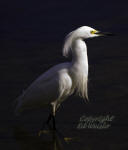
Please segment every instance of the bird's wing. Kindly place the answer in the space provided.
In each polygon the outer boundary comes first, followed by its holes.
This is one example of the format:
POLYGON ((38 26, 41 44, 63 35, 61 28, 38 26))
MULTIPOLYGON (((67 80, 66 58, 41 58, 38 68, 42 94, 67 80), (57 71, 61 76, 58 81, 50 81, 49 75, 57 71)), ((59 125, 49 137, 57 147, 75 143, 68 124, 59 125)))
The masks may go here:
POLYGON ((37 107, 41 107, 51 103, 51 102, 56 100, 59 96, 60 92, 60 83, 62 72, 67 69, 68 65, 67 63, 64 63, 62 64, 52 68, 39 77, 39 78, 32 83, 24 93, 24 94, 19 97, 18 102, 19 100, 17 108, 19 109, 19 108, 23 109, 28 107, 35 108, 37 105, 37 107))

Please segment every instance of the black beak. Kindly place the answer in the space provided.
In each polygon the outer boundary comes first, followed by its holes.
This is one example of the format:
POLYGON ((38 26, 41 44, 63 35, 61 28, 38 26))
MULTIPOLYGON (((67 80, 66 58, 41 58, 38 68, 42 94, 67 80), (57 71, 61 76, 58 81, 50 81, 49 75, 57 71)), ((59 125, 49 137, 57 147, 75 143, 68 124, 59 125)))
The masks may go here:
POLYGON ((100 36, 114 36, 114 34, 107 32, 96 31, 98 32, 94 33, 100 36))

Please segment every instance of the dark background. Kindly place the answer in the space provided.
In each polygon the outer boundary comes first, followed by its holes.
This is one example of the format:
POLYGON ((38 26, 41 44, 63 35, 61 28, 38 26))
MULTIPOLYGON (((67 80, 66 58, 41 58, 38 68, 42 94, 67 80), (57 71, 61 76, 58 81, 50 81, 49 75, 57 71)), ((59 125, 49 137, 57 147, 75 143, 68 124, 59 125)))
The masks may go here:
MULTIPOLYGON (((62 57, 62 47, 65 36, 70 32, 78 27, 86 25, 102 31, 107 31, 116 34, 116 36, 110 37, 102 37, 94 39, 90 39, 86 41, 88 46, 89 68, 89 98, 90 100, 86 105, 82 99, 76 96, 71 96, 68 100, 63 103, 56 116, 57 126, 62 131, 65 136, 78 137, 79 140, 66 145, 66 149, 108 149, 114 149, 118 150, 127 149, 128 147, 127 140, 128 142, 128 95, 128 50, 127 46, 128 40, 128 13, 126 1, 116 1, 112 0, 102 1, 94 1, 88 0, 84 1, 56 1, 44 0, 36 1, 12 1, 6 0, 0 3, 0 67, 0 116, 0 148, 9 149, 48 149, 49 143, 43 141, 43 139, 33 136, 41 127, 42 123, 48 116, 47 110, 42 110, 25 114, 17 121, 11 116, 11 104, 22 92, 25 89, 41 74, 48 69, 56 64, 71 60, 62 57), (76 129, 80 117, 84 114, 88 116, 114 115, 115 117, 110 128, 105 130, 85 129, 80 130, 76 129), (18 123, 21 127, 14 128, 14 124, 18 123), (19 135, 24 135, 21 139, 19 135), (35 142, 33 146, 33 141, 35 142)), ((61 149, 65 148, 63 144, 61 149)))

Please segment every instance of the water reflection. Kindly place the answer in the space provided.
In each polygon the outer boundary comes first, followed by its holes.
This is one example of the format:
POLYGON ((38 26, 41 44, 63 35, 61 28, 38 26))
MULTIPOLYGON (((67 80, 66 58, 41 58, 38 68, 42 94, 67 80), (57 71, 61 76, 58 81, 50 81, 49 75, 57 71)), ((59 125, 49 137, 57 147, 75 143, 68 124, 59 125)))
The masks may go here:
POLYGON ((60 137, 57 132, 53 131, 50 131, 46 133, 42 133, 42 135, 41 136, 35 135, 33 135, 24 129, 20 127, 18 127, 14 129, 14 137, 18 143, 20 145, 21 149, 26 150, 30 149, 33 150, 43 150, 41 149, 48 150, 64 150, 64 144, 66 144, 63 138, 60 137))
POLYGON ((34 150, 73 150, 92 150, 96 149, 101 150, 121 150, 126 147, 128 146, 126 141, 122 138, 122 141, 120 137, 118 139, 118 133, 117 131, 113 132, 105 130, 101 131, 95 131, 93 132, 88 130, 83 132, 82 130, 77 130, 76 134, 74 134, 71 130, 72 134, 73 135, 77 135, 77 138, 74 137, 72 141, 67 142, 63 139, 65 138, 59 134, 57 133, 59 132, 51 131, 43 133, 42 134, 41 136, 38 136, 36 131, 36 134, 28 132, 27 130, 22 127, 18 127, 14 129, 14 137, 16 141, 16 143, 21 150, 29 150, 27 149, 34 150))

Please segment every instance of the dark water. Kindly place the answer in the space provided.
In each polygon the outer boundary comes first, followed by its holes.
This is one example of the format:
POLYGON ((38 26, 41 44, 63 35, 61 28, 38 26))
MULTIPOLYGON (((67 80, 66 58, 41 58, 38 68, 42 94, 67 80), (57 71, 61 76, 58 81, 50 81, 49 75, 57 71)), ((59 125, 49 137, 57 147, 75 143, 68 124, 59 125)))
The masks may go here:
MULTIPOLYGON (((128 50, 127 46, 128 38, 128 18, 127 3, 114 1, 102 1, 96 2, 86 1, 76 2, 72 1, 68 2, 64 1, 35 1, 37 2, 31 1, 6 1, 1 2, 1 14, 0 37, 0 67, 1 71, 0 76, 0 88, 1 92, 0 97, 0 148, 17 150, 18 149, 24 150, 29 149, 36 150, 40 149, 59 150, 69 149, 78 150, 91 150, 95 149, 110 150, 123 150, 128 149, 128 78, 128 50), (112 32, 117 35, 114 37, 109 37, 86 40, 88 46, 89 68, 89 102, 85 103, 84 100, 74 95, 68 98, 61 106, 56 115, 57 128, 61 134, 53 132, 45 133, 39 137, 38 134, 43 122, 47 119, 48 113, 47 109, 24 113, 20 118, 14 118, 11 112, 11 105, 14 99, 21 94, 23 90, 27 88, 40 74, 56 64, 67 61, 71 61, 62 57, 61 51, 64 37, 69 32, 82 25, 86 25, 91 26, 100 30, 112 32), (87 126, 80 129, 77 128, 82 116, 91 117, 94 119, 98 117, 114 116, 114 120, 105 122, 111 126, 104 129, 97 129, 93 126, 87 126), (65 136, 71 138, 67 143, 64 139, 65 136)), ((98 128, 100 123, 94 121, 91 125, 98 124, 98 128)))

